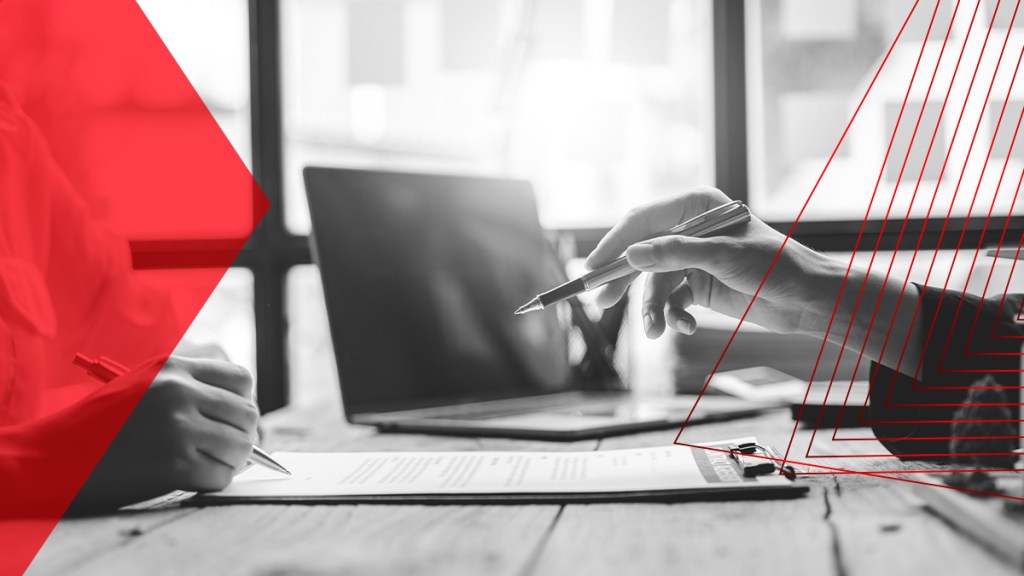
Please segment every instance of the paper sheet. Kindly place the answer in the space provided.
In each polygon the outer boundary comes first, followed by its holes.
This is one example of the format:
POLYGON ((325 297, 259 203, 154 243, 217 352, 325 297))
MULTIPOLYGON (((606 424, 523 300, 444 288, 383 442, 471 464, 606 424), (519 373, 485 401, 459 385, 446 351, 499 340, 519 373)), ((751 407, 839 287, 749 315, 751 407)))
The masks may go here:
POLYGON ((274 458, 294 473, 290 478, 262 468, 254 467, 240 474, 226 490, 206 496, 216 498, 299 498, 388 495, 575 494, 720 489, 730 484, 750 488, 786 485, 790 481, 774 474, 751 479, 740 476, 729 454, 688 447, 671 445, 652 448, 591 452, 435 452, 275 453, 274 458))

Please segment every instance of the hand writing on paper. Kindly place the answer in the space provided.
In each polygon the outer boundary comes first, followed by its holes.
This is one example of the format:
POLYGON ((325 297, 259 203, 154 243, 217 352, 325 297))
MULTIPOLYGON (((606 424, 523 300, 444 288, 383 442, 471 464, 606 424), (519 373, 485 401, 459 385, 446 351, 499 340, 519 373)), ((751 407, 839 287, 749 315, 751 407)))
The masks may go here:
MULTIPOLYGON (((94 504, 117 505, 152 497, 173 490, 217 490, 229 485, 235 472, 245 465, 255 441, 258 410, 251 400, 253 382, 248 370, 228 362, 206 359, 189 359, 174 356, 168 359, 91 476, 79 496, 79 500, 94 504)), ((113 383, 127 379, 145 377, 146 371, 138 369, 123 376, 113 383)))

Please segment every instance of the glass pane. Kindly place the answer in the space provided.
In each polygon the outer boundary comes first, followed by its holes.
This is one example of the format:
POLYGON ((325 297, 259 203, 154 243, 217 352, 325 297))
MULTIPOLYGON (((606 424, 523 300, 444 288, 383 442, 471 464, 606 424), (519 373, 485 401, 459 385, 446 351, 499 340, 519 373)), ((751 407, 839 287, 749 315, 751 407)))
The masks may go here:
POLYGON ((924 217, 934 199, 931 218, 944 218, 951 205, 954 216, 971 214, 982 218, 992 205, 996 214, 1009 212, 1024 162, 1024 141, 1009 147, 1024 104, 1023 82, 1010 83, 1024 37, 1021 14, 1009 28, 1015 4, 1003 1, 994 16, 995 1, 983 0, 975 16, 976 3, 947 0, 919 4, 869 92, 868 88, 914 4, 913 0, 758 0, 747 3, 749 141, 751 165, 751 206, 764 218, 779 221, 793 220, 811 192, 834 149, 836 153, 802 219, 883 219, 892 202, 890 218, 924 217), (836 145, 867 91, 868 95, 840 147, 836 145), (1007 46, 1002 62, 996 67, 1004 42, 1007 46), (985 38, 991 22, 993 29, 986 45, 985 38), (997 121, 1007 101, 1002 122, 997 121), (978 78, 970 89, 975 70, 978 78))
POLYGON ((140 6, 244 162, 251 169, 251 137, 248 2, 244 0, 177 0, 170 2, 159 0, 137 0, 140 6))
MULTIPOLYGON (((230 360, 249 369, 255 377, 256 371, 254 304, 254 281, 252 272, 244 268, 230 268, 189 328, 183 340, 187 345, 217 345, 226 353, 230 360)), ((188 284, 191 271, 173 270, 140 270, 135 273, 141 281, 158 291, 171 280, 178 286, 188 284)), ((194 290, 203 290, 209 271, 195 271, 194 290)), ((179 316, 183 317, 188 313, 178 310, 179 316)))
POLYGON ((325 405, 337 407, 340 412, 341 403, 339 382, 326 314, 324 294, 318 269, 312 265, 293 266, 288 273, 286 286, 288 327, 287 344, 290 391, 289 404, 301 406, 325 405))
MULTIPOLYGON (((181 84, 160 82, 147 50, 132 50, 133 42, 153 40, 148 27, 139 32, 109 33, 81 27, 81 21, 96 21, 92 3, 72 4, 55 0, 37 0, 5 4, 0 24, 0 79, 9 86, 24 109, 40 127, 56 159, 78 193, 86 199, 96 217, 121 234, 137 239, 165 239, 240 236, 251 232, 252 208, 229 214, 202 213, 193 207, 208 204, 208 190, 187 183, 205 176, 183 164, 170 171, 167 158, 190 162, 189 152, 174 143, 175 139, 151 136, 207 127, 211 111, 239 156, 248 163, 250 156, 248 29, 246 0, 139 0, 139 4, 207 106, 203 107, 185 93, 174 89, 181 84), (111 190, 139 190, 135 195, 112 195, 111 190), (175 177, 160 178, 171 171, 175 177)), ((219 194, 230 194, 238 206, 251 206, 251 182, 241 176, 219 194)))
POLYGON ((653 197, 713 180, 713 150, 710 0, 286 0, 281 3, 284 122, 286 224, 293 233, 307 234, 310 226, 301 173, 302 167, 314 165, 492 174, 530 179, 536 187, 543 222, 550 227, 607 226, 631 206, 653 197))

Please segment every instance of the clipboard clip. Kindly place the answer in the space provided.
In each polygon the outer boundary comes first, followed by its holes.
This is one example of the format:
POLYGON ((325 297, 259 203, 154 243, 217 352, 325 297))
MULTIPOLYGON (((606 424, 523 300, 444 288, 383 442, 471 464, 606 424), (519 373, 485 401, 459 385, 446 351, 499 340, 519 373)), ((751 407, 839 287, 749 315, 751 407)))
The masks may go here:
POLYGON ((787 464, 783 466, 778 463, 784 459, 773 448, 761 445, 755 442, 744 442, 728 445, 730 455, 741 469, 744 477, 751 478, 775 472, 780 472, 789 479, 795 477, 796 471, 794 467, 787 464))

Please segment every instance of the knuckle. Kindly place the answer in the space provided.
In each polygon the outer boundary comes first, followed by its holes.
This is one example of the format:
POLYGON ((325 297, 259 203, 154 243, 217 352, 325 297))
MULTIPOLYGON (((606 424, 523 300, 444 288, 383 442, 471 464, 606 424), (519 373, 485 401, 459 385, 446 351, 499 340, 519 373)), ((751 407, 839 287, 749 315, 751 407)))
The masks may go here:
POLYGON ((685 240, 681 237, 677 236, 670 236, 653 243, 653 253, 656 260, 663 263, 669 262, 685 250, 686 246, 685 240))
POLYGON ((168 356, 162 359, 163 370, 170 371, 175 371, 183 369, 185 365, 183 360, 180 356, 168 356))
POLYGON ((193 473, 196 467, 194 459, 182 451, 179 451, 178 454, 171 458, 169 463, 172 471, 178 477, 190 477, 193 473))
POLYGON ((171 377, 162 380, 158 389, 158 393, 161 400, 173 405, 179 405, 189 403, 195 392, 191 384, 187 379, 179 377, 171 377))
POLYGON ((193 427, 193 419, 190 414, 184 411, 176 411, 171 414, 168 428, 174 435, 178 450, 182 452, 186 451, 189 445, 189 436, 193 427))
POLYGON ((623 220, 628 221, 634 221, 640 218, 642 214, 643 208, 639 206, 634 206, 626 211, 623 220))
POLYGON ((234 365, 234 369, 237 375, 237 378, 240 384, 248 394, 251 394, 254 385, 254 381, 251 372, 246 368, 238 365, 234 365))
POLYGON ((251 402, 247 402, 244 408, 243 413, 246 423, 247 428, 255 429, 260 417, 260 412, 257 406, 251 402))

